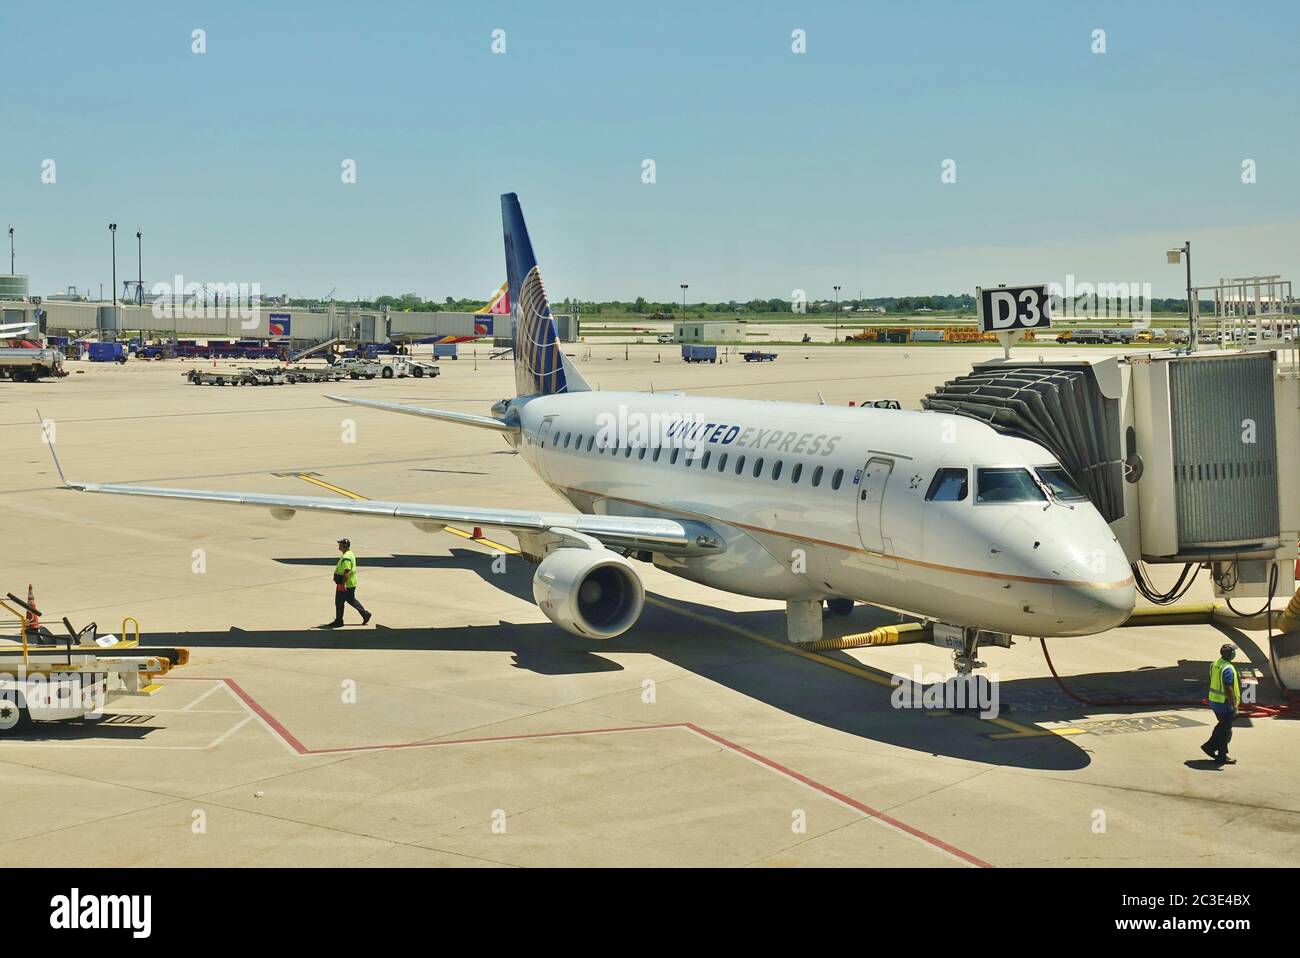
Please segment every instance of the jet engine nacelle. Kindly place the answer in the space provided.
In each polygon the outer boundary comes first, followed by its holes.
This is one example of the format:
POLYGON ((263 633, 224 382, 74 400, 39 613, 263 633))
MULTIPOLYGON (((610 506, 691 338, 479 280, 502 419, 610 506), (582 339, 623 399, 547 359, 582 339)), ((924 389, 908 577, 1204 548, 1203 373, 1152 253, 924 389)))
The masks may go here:
POLYGON ((584 638, 607 639, 620 635, 636 623, 643 609, 645 594, 641 578, 628 560, 607 549, 565 548, 551 551, 539 564, 533 580, 535 601, 552 622, 569 632, 584 638))

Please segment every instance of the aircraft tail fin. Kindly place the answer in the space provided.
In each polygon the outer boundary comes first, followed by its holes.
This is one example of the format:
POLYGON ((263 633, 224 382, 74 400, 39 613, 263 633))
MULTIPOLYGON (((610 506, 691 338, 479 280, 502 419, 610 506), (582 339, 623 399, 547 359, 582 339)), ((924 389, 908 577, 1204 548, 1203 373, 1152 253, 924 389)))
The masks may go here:
POLYGON ((501 196, 508 293, 513 322, 515 376, 517 395, 524 396, 589 391, 590 387, 564 355, 517 195, 509 192, 501 196))

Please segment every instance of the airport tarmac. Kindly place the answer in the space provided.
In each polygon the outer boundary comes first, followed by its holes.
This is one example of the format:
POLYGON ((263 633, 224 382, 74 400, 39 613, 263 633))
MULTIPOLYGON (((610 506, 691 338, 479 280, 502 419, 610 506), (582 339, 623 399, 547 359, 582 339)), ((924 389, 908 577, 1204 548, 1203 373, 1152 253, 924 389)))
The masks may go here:
MULTIPOLYGON (((23 595, 30 581, 45 617, 116 632, 125 615, 140 619, 146 644, 188 646, 192 656, 151 699, 118 699, 102 722, 49 725, 0 738, 6 813, 0 820, 0 855, 16 865, 700 865, 753 866, 1288 865, 1300 850, 1300 774, 1285 762, 1295 730, 1283 719, 1238 723, 1232 768, 1213 767, 1197 749, 1210 732, 1210 712, 1176 703, 1199 698, 1220 643, 1235 640, 1262 677, 1261 700, 1274 698, 1262 637, 1202 626, 1131 629, 1048 643, 1059 673, 1086 696, 1169 705, 1084 707, 1056 687, 1037 640, 982 651, 1004 708, 998 721, 893 707, 890 675, 948 671, 949 652, 921 645, 810 654, 787 646, 781 604, 718 593, 640 564, 650 597, 641 622, 609 643, 584 642, 552 626, 531 599, 531 567, 492 544, 391 521, 300 515, 284 523, 257 509, 82 495, 59 487, 35 413, 52 421, 63 467, 71 479, 552 509, 566 508, 494 434, 334 403, 329 392, 479 412, 513 392, 513 368, 481 347, 443 364, 440 378, 268 387, 194 387, 181 378, 189 363, 71 364, 63 381, 0 385, 0 494, 8 549, 0 589, 23 595), (376 615, 369 628, 312 629, 332 617, 334 541, 348 535, 361 563, 358 596, 376 615)), ((896 398, 911 409, 930 388, 1001 350, 978 347, 781 347, 776 363, 682 364, 674 347, 595 345, 570 348, 592 385, 814 402, 896 398)), ((828 619, 828 634, 859 632, 898 616, 860 605, 850 617, 828 619)), ((1210 595, 1203 575, 1188 601, 1210 595)))

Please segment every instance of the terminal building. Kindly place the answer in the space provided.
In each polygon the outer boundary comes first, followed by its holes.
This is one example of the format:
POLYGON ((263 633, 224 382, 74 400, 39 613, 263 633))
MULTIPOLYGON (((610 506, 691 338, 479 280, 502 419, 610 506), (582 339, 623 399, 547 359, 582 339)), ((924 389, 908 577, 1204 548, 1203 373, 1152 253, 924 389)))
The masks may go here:
MULTIPOLYGON (((37 322, 42 333, 110 340, 127 335, 172 339, 204 338, 289 340, 308 344, 336 339, 360 343, 384 343, 393 340, 418 340, 439 337, 509 336, 510 316, 485 316, 469 312, 404 312, 336 304, 321 308, 278 306, 239 307, 229 303, 162 303, 152 306, 16 298, 4 301, 4 323, 37 322)), ((580 331, 576 317, 556 316, 561 341, 575 342, 580 331)))

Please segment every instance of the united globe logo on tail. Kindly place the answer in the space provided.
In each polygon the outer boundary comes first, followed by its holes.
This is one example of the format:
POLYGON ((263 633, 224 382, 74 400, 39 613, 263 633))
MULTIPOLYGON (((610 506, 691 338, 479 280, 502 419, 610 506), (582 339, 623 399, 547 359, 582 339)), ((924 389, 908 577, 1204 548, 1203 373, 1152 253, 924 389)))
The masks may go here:
POLYGON ((535 265, 524 278, 515 310, 515 368, 516 388, 519 395, 566 393, 567 385, 561 357, 561 348, 540 274, 535 265))

